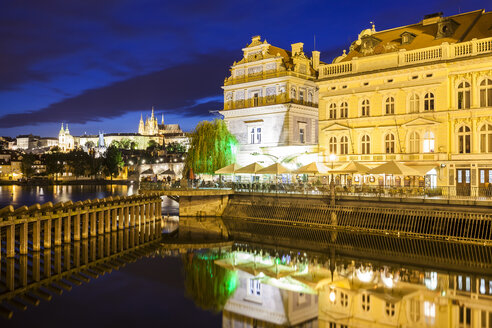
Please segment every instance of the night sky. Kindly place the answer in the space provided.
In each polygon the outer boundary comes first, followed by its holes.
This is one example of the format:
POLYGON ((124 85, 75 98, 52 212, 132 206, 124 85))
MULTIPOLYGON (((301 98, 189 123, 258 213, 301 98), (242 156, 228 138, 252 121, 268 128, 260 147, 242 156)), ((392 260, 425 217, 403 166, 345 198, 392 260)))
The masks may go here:
POLYGON ((313 49, 313 39, 316 34, 316 48, 322 52, 322 60, 330 62, 353 42, 362 29, 370 28, 370 21, 375 21, 376 31, 421 21, 425 14, 441 11, 446 16, 479 9, 492 10, 491 0, 435 1, 422 0, 408 1, 282 1, 278 0, 256 1, 209 0, 205 1, 125 0, 1 0, 0 5, 0 135, 12 136, 29 133, 45 136, 57 136, 61 122, 68 122, 72 135, 93 134, 99 132, 137 132, 140 113, 149 114, 151 106, 155 104, 158 117, 163 113, 167 123, 179 123, 184 130, 191 130, 199 120, 214 118, 208 111, 222 109, 222 85, 231 64, 242 57, 241 48, 251 41, 251 36, 259 34, 272 44, 289 50, 291 43, 305 42, 304 51, 310 54, 313 49))

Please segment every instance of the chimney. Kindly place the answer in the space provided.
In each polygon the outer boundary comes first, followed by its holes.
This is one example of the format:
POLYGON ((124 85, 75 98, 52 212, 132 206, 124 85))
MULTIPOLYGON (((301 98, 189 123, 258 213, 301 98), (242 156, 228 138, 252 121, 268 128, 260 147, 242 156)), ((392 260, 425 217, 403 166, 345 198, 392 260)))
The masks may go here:
POLYGON ((299 53, 303 52, 303 44, 302 42, 298 42, 298 43, 291 44, 292 50, 292 54, 293 56, 299 53))
POLYGON ((318 51, 312 51, 312 63, 313 69, 317 71, 319 67, 320 59, 320 52, 318 51))

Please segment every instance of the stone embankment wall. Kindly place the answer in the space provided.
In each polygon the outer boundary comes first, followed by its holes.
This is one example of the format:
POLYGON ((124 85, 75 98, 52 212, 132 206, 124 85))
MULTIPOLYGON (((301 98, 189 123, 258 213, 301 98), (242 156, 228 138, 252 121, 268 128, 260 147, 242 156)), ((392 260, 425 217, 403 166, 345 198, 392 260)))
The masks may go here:
POLYGON ((302 227, 343 230, 398 236, 450 240, 478 244, 492 244, 492 215, 490 211, 476 211, 430 207, 424 207, 415 205, 395 206, 366 203, 357 203, 329 206, 326 199, 297 199, 277 197, 234 197, 230 200, 223 214, 226 219, 241 218, 261 224, 291 225, 302 227))

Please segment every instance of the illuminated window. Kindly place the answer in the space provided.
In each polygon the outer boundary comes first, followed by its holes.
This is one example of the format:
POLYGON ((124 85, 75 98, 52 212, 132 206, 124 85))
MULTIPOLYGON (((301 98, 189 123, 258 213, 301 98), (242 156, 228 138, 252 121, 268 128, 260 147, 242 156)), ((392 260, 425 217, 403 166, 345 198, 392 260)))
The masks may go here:
POLYGON ((385 152, 388 153, 395 153, 395 138, 394 134, 390 133, 386 135, 385 140, 385 152))
POLYGON ((248 279, 249 281, 249 285, 248 294, 251 295, 259 297, 261 296, 261 282, 257 279, 248 279))
POLYGON ((348 118, 348 103, 346 102, 342 102, 340 105, 340 118, 348 118))
POLYGON ((251 127, 250 130, 250 144, 260 144, 261 142, 261 127, 251 127))
POLYGON ((331 103, 333 104, 330 104, 329 113, 329 119, 336 119, 336 117, 337 107, 335 103, 331 103))
POLYGON ((370 154, 370 139, 369 135, 364 135, 361 140, 361 153, 364 154, 370 154))
POLYGON ((427 301, 425 301, 424 304, 424 312, 425 320, 426 324, 433 325, 435 321, 435 312, 436 314, 435 307, 435 303, 427 301))
POLYGON ((458 104, 458 109, 469 109, 470 107, 470 84, 467 82, 462 82, 458 85, 457 100, 458 104))
POLYGON ((462 154, 465 153, 470 153, 471 151, 471 129, 467 126, 463 126, 459 128, 458 133, 458 152, 462 154))
POLYGON ((480 107, 492 107, 492 79, 484 79, 480 84, 480 107))
POLYGON ((346 136, 342 136, 340 139, 340 154, 344 155, 348 154, 348 137, 346 136))
POLYGON ((337 152, 337 138, 335 137, 331 137, 329 140, 329 150, 330 154, 336 154, 337 152))
POLYGON ((385 111, 386 115, 390 115, 394 114, 395 110, 395 102, 394 97, 388 97, 385 102, 385 111))
POLYGON ((421 312, 420 305, 420 301, 417 299, 411 299, 409 303, 409 312, 410 320, 415 323, 419 322, 420 320, 421 312))
POLYGON ((301 104, 304 102, 304 91, 299 91, 299 100, 301 104))
POLYGON ((423 146, 423 152, 426 153, 430 153, 434 152, 435 140, 434 133, 430 131, 426 131, 424 135, 423 146))
POLYGON ((370 103, 368 99, 364 99, 361 104, 361 116, 369 116, 370 114, 370 103))
POLYGON ((420 153, 420 137, 419 133, 414 131, 410 135, 410 153, 420 153))
POLYGON ((424 111, 433 111, 435 107, 434 102, 434 94, 432 93, 427 93, 424 97, 424 111))
POLYGON ((361 302, 362 310, 366 312, 370 311, 370 295, 365 293, 364 292, 361 296, 361 302))
POLYGON ((418 113, 420 110, 420 99, 418 94, 413 94, 410 99, 410 105, 409 112, 412 113, 418 113))
POLYGON ((385 312, 388 317, 394 317, 395 313, 395 305, 394 303, 386 302, 385 308, 385 312))
POLYGON ((485 124, 481 127, 480 132, 480 152, 483 153, 492 153, 492 124, 485 124))

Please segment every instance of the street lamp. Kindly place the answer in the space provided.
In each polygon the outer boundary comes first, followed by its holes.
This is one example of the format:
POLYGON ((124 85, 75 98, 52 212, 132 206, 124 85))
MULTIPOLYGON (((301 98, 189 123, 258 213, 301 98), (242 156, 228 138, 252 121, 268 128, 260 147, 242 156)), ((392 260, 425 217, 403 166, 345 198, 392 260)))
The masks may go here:
POLYGON ((331 163, 331 171, 332 169, 331 177, 332 182, 331 180, 332 183, 333 181, 333 173, 334 165, 334 161, 336 161, 337 157, 335 154, 330 154, 329 157, 329 159, 331 163))

